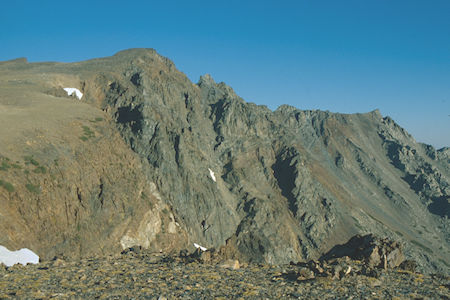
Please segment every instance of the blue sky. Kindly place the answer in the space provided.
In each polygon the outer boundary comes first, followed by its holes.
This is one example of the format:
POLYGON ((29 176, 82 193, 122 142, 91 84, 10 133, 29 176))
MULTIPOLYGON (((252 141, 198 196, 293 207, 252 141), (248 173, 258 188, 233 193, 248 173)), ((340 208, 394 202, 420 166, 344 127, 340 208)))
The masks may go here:
POLYGON ((233 1, 113 1, 17 1, 2 1, 0 13, 0 61, 26 56, 30 61, 57 61, 70 62, 112 55, 120 50, 136 47, 149 47, 168 57, 195 83, 201 74, 210 73, 217 82, 224 81, 246 100, 275 109, 282 104, 289 104, 301 109, 317 109, 348 113, 365 112, 378 108, 384 116, 388 115, 405 128, 418 140, 439 147, 450 146, 450 0, 361 0, 233 1))

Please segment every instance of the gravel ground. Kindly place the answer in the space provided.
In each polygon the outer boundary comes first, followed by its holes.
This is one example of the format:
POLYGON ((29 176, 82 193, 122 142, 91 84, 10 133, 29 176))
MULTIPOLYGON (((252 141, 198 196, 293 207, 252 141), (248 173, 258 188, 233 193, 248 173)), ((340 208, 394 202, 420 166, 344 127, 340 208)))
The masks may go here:
POLYGON ((372 270, 368 273, 358 261, 341 260, 315 267, 311 264, 296 264, 277 266, 245 264, 241 265, 236 261, 229 261, 213 263, 204 263, 199 259, 185 258, 133 252, 124 254, 102 258, 93 258, 76 261, 67 261, 60 259, 25 266, 17 265, 7 268, 0 264, 0 299, 17 298, 23 299, 78 298, 91 299, 95 298, 122 299, 251 299, 427 299, 450 299, 450 277, 446 275, 425 275, 402 270, 372 270))

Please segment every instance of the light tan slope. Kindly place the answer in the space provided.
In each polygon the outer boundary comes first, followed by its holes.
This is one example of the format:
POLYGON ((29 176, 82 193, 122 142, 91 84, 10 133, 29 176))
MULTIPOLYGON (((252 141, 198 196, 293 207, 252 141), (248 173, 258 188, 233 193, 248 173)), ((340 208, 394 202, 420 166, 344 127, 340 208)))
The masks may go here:
POLYGON ((183 231, 176 223, 169 207, 163 203, 153 185, 147 179, 140 160, 125 143, 104 112, 75 98, 64 95, 63 87, 81 88, 79 76, 52 71, 60 64, 28 64, 24 61, 0 63, 0 244, 12 249, 26 247, 31 249, 43 258, 50 258, 55 255, 78 256, 116 252, 122 248, 136 244, 145 244, 156 251, 169 251, 180 248, 185 239, 183 231))

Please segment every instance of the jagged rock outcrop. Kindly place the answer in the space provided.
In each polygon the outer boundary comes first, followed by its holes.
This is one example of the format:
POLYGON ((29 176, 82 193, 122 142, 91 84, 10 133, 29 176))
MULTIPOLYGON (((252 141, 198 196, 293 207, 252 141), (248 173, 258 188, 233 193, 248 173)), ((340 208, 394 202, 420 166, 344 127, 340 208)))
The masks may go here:
MULTIPOLYGON (((449 270, 449 162, 448 149, 436 150, 430 146, 418 143, 403 129, 377 111, 363 114, 340 114, 321 111, 303 111, 283 104, 274 112, 265 107, 245 102, 225 83, 217 83, 207 74, 194 84, 167 59, 148 49, 134 49, 120 52, 112 57, 71 64, 25 64, 27 69, 48 73, 48 78, 40 89, 41 93, 70 84, 84 92, 82 102, 103 111, 129 147, 138 157, 143 170, 141 180, 154 183, 161 202, 172 210, 173 220, 187 236, 183 247, 192 247, 193 241, 208 248, 225 246, 241 260, 271 263, 285 263, 318 258, 337 244, 342 244, 354 235, 371 233, 397 239, 405 244, 405 256, 416 260, 425 271, 449 270)), ((143 225, 132 238, 119 237, 128 247, 135 243, 146 247, 145 237, 152 236, 157 241, 163 241, 168 236, 158 236, 157 232, 143 225)), ((151 213, 143 219, 154 220, 151 213)))
POLYGON ((368 266, 387 269, 388 268, 392 269, 401 265, 405 260, 400 244, 394 241, 386 239, 380 239, 370 234, 364 236, 356 235, 350 239, 347 243, 335 246, 327 253, 322 256, 321 259, 326 260, 333 258, 348 257, 354 260, 364 261, 368 266))

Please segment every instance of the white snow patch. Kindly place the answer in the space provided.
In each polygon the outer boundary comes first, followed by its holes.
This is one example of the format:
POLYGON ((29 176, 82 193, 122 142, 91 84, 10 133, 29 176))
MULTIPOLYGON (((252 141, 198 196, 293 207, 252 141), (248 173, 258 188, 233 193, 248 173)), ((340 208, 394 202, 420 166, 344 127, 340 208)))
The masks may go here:
POLYGON ((83 96, 83 95, 80 90, 79 90, 76 88, 64 88, 64 89, 67 93, 70 96, 74 94, 75 93, 77 98, 78 98, 80 101, 83 96))
POLYGON ((206 250, 208 249, 198 244, 194 243, 194 247, 198 249, 199 247, 200 249, 200 250, 204 251, 208 251, 206 250))
POLYGON ((209 169, 210 175, 211 177, 214 182, 216 182, 216 178, 214 173, 209 167, 208 171, 209 169))
POLYGON ((23 248, 17 251, 11 251, 9 250, 5 247, 0 245, 0 263, 2 263, 9 267, 19 263, 23 265, 26 265, 27 263, 38 264, 39 262, 39 256, 37 255, 32 251, 26 248, 23 248))

